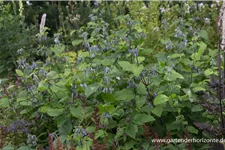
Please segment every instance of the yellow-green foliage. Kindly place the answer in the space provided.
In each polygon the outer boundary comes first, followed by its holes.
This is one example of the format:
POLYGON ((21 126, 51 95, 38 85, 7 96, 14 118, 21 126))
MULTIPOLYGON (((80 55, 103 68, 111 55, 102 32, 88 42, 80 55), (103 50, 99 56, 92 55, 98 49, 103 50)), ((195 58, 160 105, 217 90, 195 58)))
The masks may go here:
POLYGON ((149 47, 153 48, 157 46, 156 43, 160 43, 160 32, 151 32, 155 30, 158 26, 159 28, 160 23, 158 19, 159 19, 159 11, 158 7, 160 3, 159 1, 149 2, 149 8, 146 8, 143 2, 132 2, 128 3, 128 6, 132 17, 133 16, 136 20, 140 20, 142 28, 147 35, 147 38, 144 43, 145 47, 149 47))

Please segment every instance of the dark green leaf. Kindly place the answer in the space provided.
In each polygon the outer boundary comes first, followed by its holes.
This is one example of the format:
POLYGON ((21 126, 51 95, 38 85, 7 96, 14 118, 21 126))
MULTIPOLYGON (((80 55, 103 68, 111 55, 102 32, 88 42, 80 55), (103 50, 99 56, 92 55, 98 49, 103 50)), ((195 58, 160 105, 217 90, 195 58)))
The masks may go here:
POLYGON ((122 100, 129 101, 135 98, 133 97, 135 96, 133 90, 129 89, 124 89, 120 91, 117 91, 115 94, 115 99, 118 100, 122 100))
POLYGON ((17 149, 18 150, 31 150, 31 148, 27 146, 23 146, 17 149))
POLYGON ((161 115, 163 111, 163 105, 157 105, 152 109, 152 113, 159 117, 161 117, 161 115))
POLYGON ((193 112, 198 112, 203 110, 202 106, 196 105, 194 105, 191 110, 193 112))
POLYGON ((71 132, 72 128, 72 124, 71 124, 70 120, 65 121, 62 125, 62 126, 59 127, 59 133, 60 135, 64 135, 68 136, 71 132))
POLYGON ((151 115, 143 114, 136 114, 134 117, 134 122, 139 125, 143 125, 145 123, 150 122, 155 120, 151 115))
POLYGON ((146 101, 146 97, 144 96, 137 96, 136 99, 136 108, 140 108, 144 105, 146 101))
POLYGON ((140 82, 137 87, 137 90, 138 94, 142 95, 147 94, 147 91, 145 85, 141 82, 140 82))
POLYGON ((125 133, 132 138, 135 139, 136 135, 137 131, 138 133, 138 129, 137 125, 132 124, 130 125, 126 128, 125 133))
POLYGON ((200 30, 199 35, 207 41, 208 41, 208 34, 206 30, 200 30))
POLYGON ((198 134, 198 130, 192 126, 188 126, 188 131, 191 133, 198 134))
POLYGON ((101 93, 101 95, 104 101, 113 103, 115 100, 114 96, 112 94, 108 93, 101 93))
POLYGON ((71 114, 75 117, 77 118, 81 118, 82 116, 83 114, 84 116, 83 109, 82 107, 74 108, 76 107, 71 107, 70 110, 71 114))
POLYGON ((9 99, 7 98, 4 98, 0 99, 0 107, 9 107, 9 99))

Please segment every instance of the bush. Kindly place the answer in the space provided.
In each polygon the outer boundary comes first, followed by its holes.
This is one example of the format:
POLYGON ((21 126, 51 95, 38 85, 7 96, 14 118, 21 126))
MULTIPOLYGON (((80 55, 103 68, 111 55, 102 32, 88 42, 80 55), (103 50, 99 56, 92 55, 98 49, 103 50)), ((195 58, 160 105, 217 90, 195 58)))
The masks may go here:
MULTIPOLYGON (((149 47, 145 44, 146 32, 141 23, 128 15, 117 16, 115 20, 119 26, 115 29, 109 28, 109 24, 101 18, 96 16, 100 10, 94 10, 90 17, 91 21, 76 32, 81 36, 72 42, 73 46, 81 49, 77 52, 65 52, 65 46, 60 41, 53 45, 45 46, 46 34, 39 34, 40 43, 39 44, 40 56, 44 56, 45 61, 28 61, 24 56, 19 58, 15 77, 17 81, 3 81, 0 104, 4 114, 10 114, 9 117, 19 113, 17 119, 29 124, 29 132, 25 133, 28 138, 27 143, 29 147, 34 148, 38 146, 51 148, 56 142, 61 149, 61 144, 69 147, 73 145, 78 149, 150 149, 185 149, 185 147, 197 149, 206 149, 209 145, 202 143, 197 144, 183 143, 160 143, 154 142, 150 139, 167 138, 211 138, 201 130, 201 123, 210 122, 214 125, 218 124, 218 116, 212 116, 204 108, 208 103, 203 100, 208 96, 208 100, 217 99, 216 95, 209 86, 211 76, 218 74, 215 58, 217 54, 207 31, 203 29, 192 28, 188 19, 167 26, 172 30, 164 37, 160 34, 161 39, 158 44, 162 51, 155 51, 154 47, 149 47), (172 31, 176 25, 176 33, 172 31)), ((2 127, 7 128, 16 123, 12 120, 2 127)), ((25 145, 25 138, 23 143, 13 143, 18 148, 25 145)), ((174 6, 175 11, 178 6, 174 6)))

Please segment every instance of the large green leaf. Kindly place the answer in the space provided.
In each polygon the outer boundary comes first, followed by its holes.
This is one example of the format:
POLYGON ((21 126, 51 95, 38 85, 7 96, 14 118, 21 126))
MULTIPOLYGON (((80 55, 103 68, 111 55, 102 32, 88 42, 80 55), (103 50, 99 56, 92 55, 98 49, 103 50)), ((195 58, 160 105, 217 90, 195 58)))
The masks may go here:
POLYGON ((9 107, 9 99, 7 98, 4 98, 0 99, 0 107, 9 107))
POLYGON ((21 146, 21 147, 16 150, 33 150, 28 146, 21 146))
POLYGON ((183 76, 174 70, 173 69, 170 73, 166 74, 164 78, 168 81, 174 81, 178 79, 184 79, 183 76))
POLYGON ((84 109, 81 107, 76 107, 78 108, 72 107, 70 109, 71 114, 75 117, 77 118, 81 118, 84 114, 84 109))
POLYGON ((198 130, 192 126, 188 126, 188 130, 189 132, 194 134, 198 134, 198 130))
POLYGON ((51 47, 51 49, 54 53, 55 52, 56 55, 59 55, 63 53, 65 49, 65 46, 60 44, 56 44, 58 45, 54 45, 54 47, 51 47))
POLYGON ((120 66, 121 66, 124 71, 132 71, 131 66, 131 64, 127 61, 121 61, 119 62, 118 62, 120 66))
POLYGON ((156 105, 151 111, 152 113, 159 117, 161 117, 161 115, 163 111, 163 105, 156 105))
POLYGON ((43 106, 39 108, 39 111, 42 113, 46 113, 50 107, 48 106, 43 106))
POLYGON ((135 64, 131 64, 127 61, 121 61, 119 62, 118 62, 120 66, 121 66, 124 71, 128 71, 133 73, 134 75, 134 76, 138 77, 144 68, 143 65, 139 65, 139 66, 135 64))
POLYGON ((20 70, 16 69, 15 72, 16 70, 17 75, 23 77, 24 75, 24 73, 20 70))
POLYGON ((91 84, 90 86, 89 84, 85 90, 85 96, 88 97, 92 94, 97 91, 100 86, 98 85, 100 84, 91 84))
POLYGON ((159 94, 159 96, 158 94, 154 100, 154 105, 158 105, 161 104, 166 103, 169 99, 166 95, 162 94, 159 94))
POLYGON ((138 96, 140 95, 136 96, 136 108, 140 108, 144 105, 146 101, 146 97, 144 96, 138 96))
POLYGON ((8 145, 3 147, 2 150, 15 150, 15 148, 10 144, 8 145))
POLYGON ((48 78, 51 79, 57 79, 58 77, 58 73, 54 71, 50 71, 47 75, 48 78))
POLYGON ((214 71, 210 68, 208 68, 208 69, 204 71, 204 74, 207 76, 211 76, 209 75, 214 74, 214 71))
POLYGON ((140 82, 137 87, 137 90, 138 94, 143 95, 148 93, 145 86, 142 82, 140 82))
POLYGON ((42 92, 48 89, 48 85, 43 81, 41 81, 40 83, 39 81, 38 89, 41 93, 42 92))
POLYGON ((179 129, 183 128, 183 126, 181 122, 179 121, 174 121, 174 122, 166 124, 167 131, 171 130, 169 131, 176 130, 181 130, 179 129))
POLYGON ((105 104, 104 105, 100 104, 99 106, 98 104, 99 111, 102 112, 110 112, 114 110, 114 106, 113 105, 105 104))
POLYGON ((104 66, 108 66, 112 65, 115 61, 114 59, 105 59, 101 60, 101 62, 104 66))
POLYGON ((145 123, 150 122, 155 120, 154 117, 150 116, 152 115, 142 114, 136 114, 134 117, 134 123, 138 124, 139 125, 143 125, 145 123))
POLYGON ((200 30, 199 33, 199 35, 207 41, 208 41, 208 34, 206 30, 200 30))
POLYGON ((60 108, 51 108, 47 110, 47 114, 50 116, 56 117, 57 116, 61 115, 63 113, 64 109, 60 108))
POLYGON ((145 59, 145 57, 139 56, 138 58, 137 56, 138 62, 139 63, 140 63, 144 61, 145 59))
POLYGON ((64 122, 59 128, 59 133, 60 135, 64 135, 68 136, 70 133, 72 129, 72 125, 70 121, 71 120, 68 120, 64 122))
POLYGON ((140 74, 144 68, 143 65, 141 65, 137 66, 136 64, 132 64, 131 68, 133 73, 136 77, 139 77, 140 74))
POLYGON ((113 103, 115 100, 114 95, 109 93, 101 93, 101 95, 103 99, 105 102, 109 102, 113 103))
POLYGON ((117 129, 116 135, 114 137, 115 139, 119 139, 122 135, 123 137, 125 130, 124 132, 124 128, 121 129, 121 127, 118 131, 117 129))
POLYGON ((202 91, 206 91, 206 89, 201 86, 197 86, 193 88, 194 93, 195 92, 202 91))
POLYGON ((96 134, 95 135, 95 139, 100 138, 98 137, 102 137, 107 133, 103 130, 98 130, 96 134))
POLYGON ((133 90, 129 89, 124 89, 120 91, 117 91, 115 94, 115 99, 118 100, 122 100, 129 101, 133 99, 134 99, 135 96, 133 90))
POLYGON ((138 129, 137 125, 133 124, 130 125, 126 128, 125 133, 132 138, 135 139, 136 135, 137 131, 138 133, 138 129))
POLYGON ((152 49, 140 49, 140 54, 145 55, 149 55, 153 53, 155 51, 152 49))
POLYGON ((72 45, 75 46, 76 46, 82 43, 82 40, 74 40, 73 42, 72 40, 72 45))
POLYGON ((192 112, 198 112, 203 110, 202 106, 198 105, 194 105, 191 109, 192 112))
POLYGON ((201 57, 206 48, 207 47, 205 43, 201 42, 199 43, 198 44, 199 48, 197 53, 193 53, 191 56, 192 59, 196 61, 199 60, 200 60, 201 57))
POLYGON ((177 53, 175 54, 170 55, 169 59, 170 58, 172 59, 175 58, 179 58, 185 56, 184 53, 178 54, 177 53))

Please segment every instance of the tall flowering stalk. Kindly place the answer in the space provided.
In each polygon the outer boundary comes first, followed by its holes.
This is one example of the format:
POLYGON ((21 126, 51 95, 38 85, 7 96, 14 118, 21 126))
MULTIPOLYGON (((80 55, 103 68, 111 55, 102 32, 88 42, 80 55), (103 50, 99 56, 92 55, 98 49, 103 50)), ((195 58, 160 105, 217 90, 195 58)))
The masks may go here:
POLYGON ((20 18, 21 18, 20 22, 22 25, 24 21, 23 10, 24 12, 23 1, 22 0, 19 0, 19 12, 20 18))
MULTIPOLYGON (((16 14, 17 16, 17 7, 14 1, 15 0, 12 0, 12 4, 15 16, 16 14)), ((19 9, 19 11, 20 11, 20 10, 19 9)))
POLYGON ((42 16, 40 27, 40 33, 42 33, 44 29, 46 20, 46 16, 45 12, 42 16))

